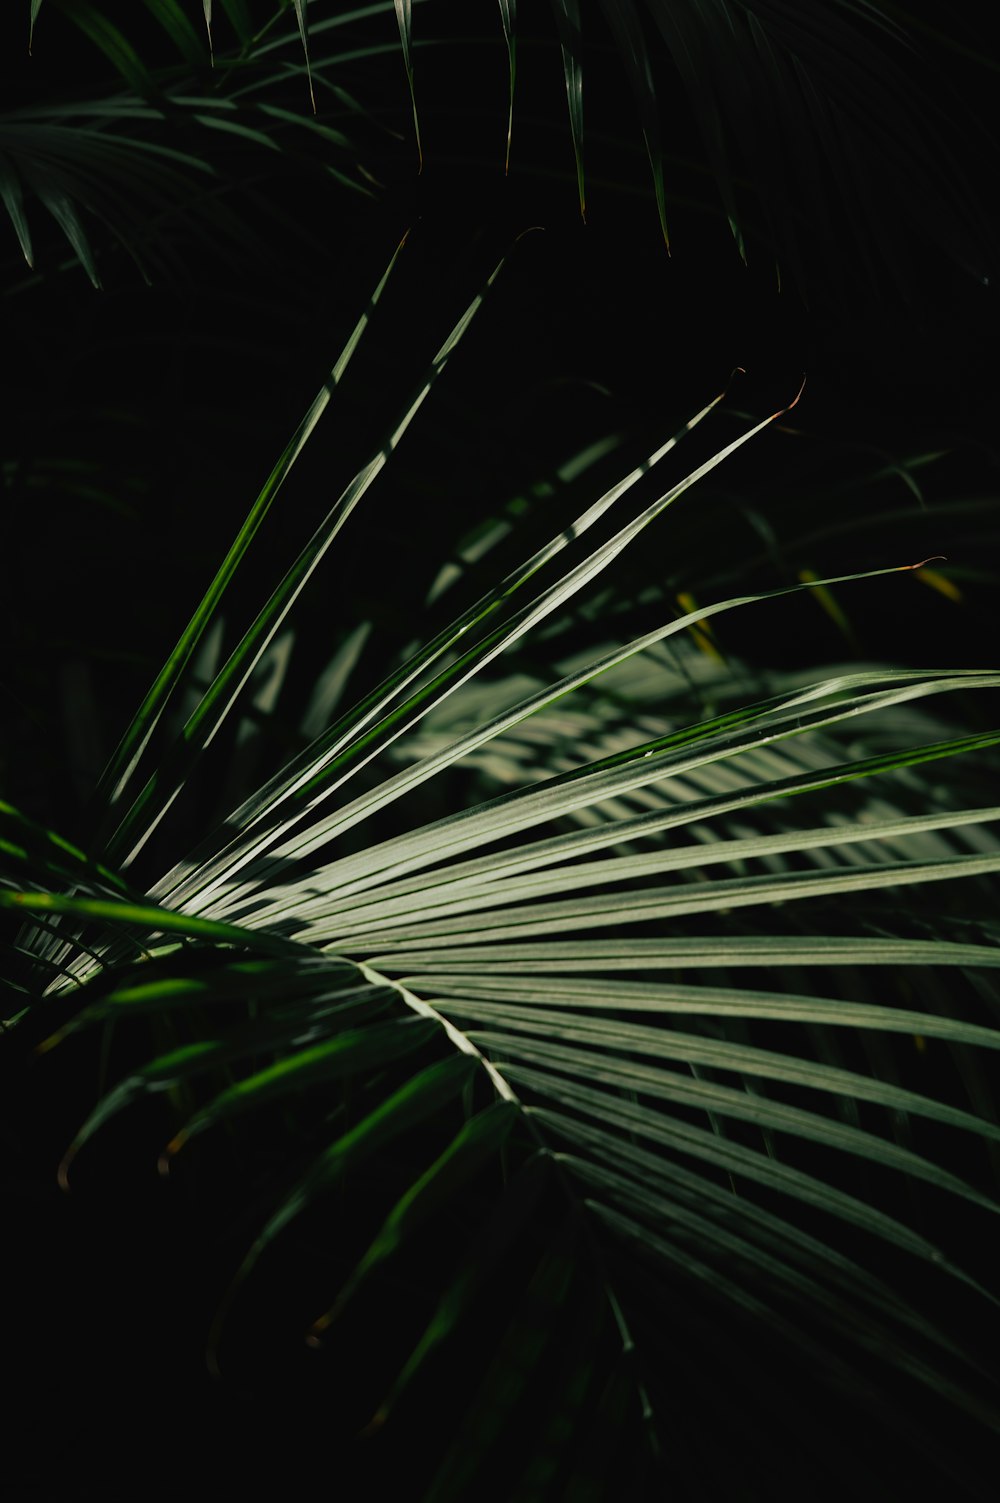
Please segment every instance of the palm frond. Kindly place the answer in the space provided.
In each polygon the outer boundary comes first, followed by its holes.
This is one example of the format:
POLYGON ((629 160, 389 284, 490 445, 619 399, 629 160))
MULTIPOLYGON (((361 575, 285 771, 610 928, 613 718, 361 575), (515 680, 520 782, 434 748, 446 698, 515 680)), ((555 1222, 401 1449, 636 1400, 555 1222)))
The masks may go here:
MULTIPOLYGON (((219 1314, 211 1346, 224 1363, 228 1325, 265 1254, 337 1191, 362 1183, 368 1198, 338 1281, 306 1334, 326 1346, 434 1227, 451 1228, 402 1343, 368 1395, 371 1435, 386 1429, 464 1330, 479 1329, 494 1269, 513 1268, 495 1343, 475 1342, 460 1395, 474 1441, 440 1447, 424 1496, 456 1500, 497 1465, 525 1498, 574 1471, 567 1420, 593 1431, 597 1473, 621 1450, 654 1460, 671 1400, 670 1342, 692 1357, 722 1311, 731 1343, 774 1342, 781 1367, 880 1414, 941 1469, 942 1410, 1000 1429, 991 1375, 947 1316, 939 1280, 995 1328, 990 1257, 965 1257, 953 1227, 975 1225, 984 1246, 995 1247, 1000 1129, 990 1091, 1000 1039, 1000 936, 994 918, 1000 807, 976 788, 1000 732, 949 723, 938 704, 995 698, 1000 672, 860 666, 829 675, 756 674, 683 646, 693 625, 815 587, 816 580, 702 604, 636 638, 586 649, 547 677, 501 673, 501 656, 549 626, 685 495, 769 425, 756 421, 624 516, 633 488, 717 413, 717 398, 361 698, 157 880, 139 886, 131 856, 202 766, 207 743, 244 708, 254 674, 306 581, 435 383, 483 300, 477 295, 441 347, 413 401, 209 684, 173 743, 158 744, 167 704, 187 686, 229 580, 340 378, 384 288, 387 271, 325 386, 273 473, 102 781, 105 838, 89 854, 0 805, 0 910, 25 922, 12 961, 16 1022, 61 1043, 87 1028, 160 1029, 153 1054, 132 1065, 79 1129, 62 1168, 119 1112, 150 1096, 186 1103, 160 1159, 176 1173, 209 1135, 240 1140, 251 1122, 294 1124, 296 1150, 219 1314), (414 798, 434 779, 451 779, 452 812, 429 821, 414 798), (939 1430, 909 1422, 898 1392, 930 1407, 939 1430), (559 1393, 538 1411, 528 1371, 559 1393), (141 759, 152 770, 138 797, 125 797, 141 759), (402 1154, 407 1173, 373 1170, 402 1154), (470 777, 490 796, 465 801, 470 777)), ((320 695, 323 721, 352 675, 360 638, 347 635, 320 695)), ((751 1399, 740 1435, 755 1455, 771 1444, 751 1399)), ((862 590, 900 566, 826 579, 862 590)))
MULTIPOLYGON (((240 190, 241 180, 261 173, 255 154, 299 153, 310 136, 321 150, 323 176, 356 193, 369 195, 371 188, 357 170, 358 146, 339 124, 345 112, 356 119, 365 112, 332 77, 322 81, 335 106, 320 120, 283 104, 284 71, 259 60, 256 38, 280 19, 282 6, 257 33, 243 3, 225 7, 238 42, 212 53, 213 79, 204 78, 208 57, 204 40, 180 0, 157 0, 149 6, 177 54, 177 64, 150 68, 119 23, 86 0, 49 0, 105 56, 128 91, 124 94, 55 103, 45 100, 0 117, 0 194, 29 265, 34 265, 34 250, 23 200, 36 198, 55 219, 94 286, 101 285, 92 230, 98 224, 134 258, 144 273, 163 275, 177 255, 177 242, 192 236, 223 255, 245 254, 256 233, 225 201, 240 190), (223 154, 227 144, 250 152, 242 164, 223 154), (264 97, 241 101, 251 76, 264 97)), ((298 40, 314 115, 316 111, 303 5, 295 0, 298 40)), ((40 7, 32 7, 31 28, 40 7)), ((203 18, 211 28, 210 7, 203 18)))
MULTIPOLYGON (((783 0, 647 0, 551 1, 567 101, 570 141, 581 211, 586 201, 584 85, 597 94, 604 82, 603 33, 609 33, 635 103, 662 231, 666 240, 671 175, 687 177, 687 122, 675 99, 686 98, 721 210, 744 257, 749 243, 763 244, 792 278, 811 286, 819 268, 842 284, 856 265, 877 281, 904 287, 914 246, 928 241, 982 282, 996 250, 959 151, 961 100, 946 102, 924 80, 930 65, 921 52, 919 20, 896 8, 848 0, 794 7, 783 0)), ((200 30, 203 19, 213 39, 212 8, 178 0, 159 0, 151 8, 178 60, 174 66, 151 69, 130 39, 127 27, 87 0, 53 3, 109 61, 136 102, 186 117, 204 139, 196 153, 216 164, 210 136, 221 134, 266 152, 312 135, 336 183, 361 194, 371 191, 371 169, 358 170, 359 146, 337 117, 345 109, 355 125, 370 112, 346 91, 347 68, 391 58, 394 49, 381 22, 395 16, 412 109, 418 162, 424 155, 414 85, 417 52, 442 38, 431 36, 432 6, 416 19, 410 0, 386 0, 329 15, 321 3, 280 5, 255 18, 244 3, 226 5, 226 36, 215 36, 209 58, 200 30), (298 81, 302 99, 286 98, 288 81, 298 81)), ((507 50, 509 83, 506 162, 516 139, 514 87, 517 32, 528 24, 513 5, 501 4, 498 33, 507 50)), ((119 237, 130 242, 128 218, 111 221, 119 237)), ((374 109, 383 135, 387 128, 381 103, 374 109)), ((18 212, 3 194, 19 235, 18 212)), ((32 3, 28 22, 33 30, 39 7, 32 3)), ((83 260, 79 233, 70 242, 83 260)))
MULTIPOLYGON (((646 0, 602 0, 590 7, 577 0, 552 0, 551 7, 565 82, 570 138, 581 211, 585 213, 584 82, 601 77, 600 38, 594 43, 591 19, 604 18, 634 98, 651 171, 654 196, 666 240, 668 200, 664 165, 684 160, 684 121, 673 102, 679 81, 725 216, 742 257, 746 257, 750 227, 795 278, 807 285, 834 244, 842 262, 829 268, 842 281, 848 260, 861 262, 875 279, 898 278, 912 245, 924 236, 982 281, 995 250, 958 156, 958 128, 928 84, 922 83, 920 52, 911 39, 911 18, 897 7, 838 0, 834 4, 790 5, 783 0, 646 0), (884 214, 885 183, 891 182, 896 222, 884 214), (669 126, 664 134, 660 116, 669 110, 669 126)), ((395 0, 406 69, 412 92, 414 50, 422 41, 409 6, 395 0)), ((511 61, 519 23, 513 8, 501 5, 502 32, 511 61)))

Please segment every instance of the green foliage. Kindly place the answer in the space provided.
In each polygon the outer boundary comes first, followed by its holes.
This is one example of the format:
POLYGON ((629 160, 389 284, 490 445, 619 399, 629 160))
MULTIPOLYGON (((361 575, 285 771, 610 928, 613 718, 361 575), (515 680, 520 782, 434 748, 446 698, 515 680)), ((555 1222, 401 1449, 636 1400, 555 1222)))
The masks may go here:
MULTIPOLYGON (((608 30, 632 95, 665 241, 672 198, 688 195, 689 153, 697 149, 716 189, 702 204, 725 218, 743 258, 751 240, 803 287, 822 277, 842 277, 855 258, 876 281, 908 282, 912 248, 928 242, 982 281, 996 251, 989 216, 982 214, 960 158, 961 102, 943 98, 908 65, 913 44, 895 8, 845 0, 805 8, 779 0, 598 0, 552 0, 551 13, 564 76, 570 139, 581 212, 585 210, 584 81, 597 76, 608 30)), ((62 106, 66 123, 55 124, 50 106, 0 119, 0 192, 29 264, 33 260, 22 192, 38 199, 54 218, 95 285, 99 275, 84 218, 102 220, 141 263, 146 256, 131 194, 141 171, 164 174, 158 195, 174 197, 224 251, 228 239, 218 204, 181 165, 222 176, 227 187, 271 169, 274 151, 300 153, 310 132, 322 155, 326 184, 371 193, 381 151, 358 131, 366 112, 345 88, 348 76, 393 50, 383 20, 395 10, 419 162, 423 160, 419 112, 436 102, 416 92, 417 52, 455 39, 434 35, 435 6, 387 0, 341 12, 323 3, 228 4, 222 28, 204 4, 205 38, 196 24, 194 0, 149 0, 147 8, 170 44, 171 62, 155 68, 143 60, 131 26, 87 0, 49 0, 50 24, 73 24, 104 57, 128 93, 62 106), (244 147, 243 157, 219 157, 223 145, 244 147), (285 85, 298 76, 303 86, 291 94, 285 85)), ((515 60, 519 31, 539 17, 502 2, 495 40, 508 49, 509 105, 505 164, 516 163, 515 60)), ((36 27, 40 5, 31 0, 30 29, 36 56, 43 46, 36 27)), ((484 0, 471 24, 481 27, 496 7, 484 0)))
MULTIPOLYGON (((524 247, 515 245, 453 322, 408 394, 363 364, 387 325, 401 364, 428 358, 392 321, 407 238, 336 297, 351 333, 213 571, 188 533, 200 596, 67 838, 13 791, 0 805, 3 1049, 37 1052, 35 1086, 99 1039, 101 1089, 81 1113, 57 1171, 65 1190, 129 1128, 162 1176, 235 1185, 242 1239, 206 1338, 211 1368, 227 1382, 267 1325, 316 1352, 327 1443, 367 1472, 406 1456, 410 1490, 427 1503, 722 1496, 819 1497, 855 1485, 859 1456, 838 1432, 866 1426, 885 1452, 870 1474, 883 1497, 906 1469, 950 1496, 983 1497, 975 1446, 995 1445, 1000 1021, 995 707, 1000 673, 991 667, 893 665, 859 647, 863 602, 918 618, 917 596, 956 608, 992 582, 993 495, 935 495, 937 443, 863 448, 844 474, 807 457, 790 409, 742 412, 728 390, 637 446, 633 433, 587 432, 551 478, 483 506, 473 470, 457 537, 434 492, 408 513, 405 546, 431 566, 415 623, 351 616, 350 602, 393 596, 388 538, 399 455, 443 407, 441 447, 461 444, 461 365, 507 311, 524 247), (778 667, 810 608, 851 656, 842 666, 778 667), (917 556, 947 523, 985 546, 956 563, 917 556), (377 438, 350 418, 361 406, 378 412, 377 438), (349 416, 313 466, 332 414, 349 416)), ((151 278, 175 272, 194 244, 237 261, 261 220, 248 186, 308 162, 333 187, 379 193, 360 142, 399 124, 400 106, 354 98, 356 71, 388 57, 426 166, 432 161, 425 76, 435 6, 148 2, 161 51, 90 0, 31 0, 33 57, 50 26, 74 26, 119 77, 121 93, 82 74, 69 102, 26 105, 0 118, 0 194, 29 267, 42 207, 96 287, 116 240, 151 278)), ((946 158, 922 153, 924 98, 903 66, 897 21, 874 5, 554 0, 543 52, 568 91, 567 173, 585 204, 584 83, 602 75, 588 41, 595 21, 610 35, 634 98, 665 237, 680 149, 660 117, 681 82, 739 252, 765 243, 806 283, 820 242, 849 226, 875 267, 912 232, 875 200, 887 169, 912 222, 934 220, 951 255, 974 265, 975 220, 946 158)), ((517 66, 539 12, 502 2, 494 41, 508 56, 507 168, 518 171, 517 66)), ((92 471, 28 452, 4 468, 5 485, 90 497, 92 471)), ((291 280, 302 226, 275 213, 261 232, 291 280)), ((532 354, 502 355, 524 384, 532 354)))
POLYGON ((473 1451, 444 1446, 427 1497, 458 1498, 525 1422, 519 1393, 549 1322, 593 1327, 523 1460, 538 1495, 570 1466, 580 1424, 613 1456, 640 1419, 649 1465, 667 1442, 660 1405, 671 1300, 634 1298, 647 1265, 663 1290, 761 1330, 817 1381, 881 1401, 866 1372, 874 1361, 991 1426, 997 1418, 981 1379, 938 1315, 907 1300, 879 1266, 885 1249, 992 1301, 979 1279, 925 1227, 939 1196, 993 1217, 1000 1128, 983 1087, 1000 1040, 992 975, 1000 961, 991 915, 1000 807, 975 802, 975 769, 1000 732, 955 735, 923 706, 945 694, 991 695, 998 672, 856 669, 825 677, 768 674, 765 693, 747 702, 745 671, 691 645, 690 633, 768 599, 862 580, 855 575, 718 601, 561 665, 554 680, 497 675, 501 655, 553 625, 672 504, 768 425, 755 422, 630 514, 627 500, 717 407, 714 402, 410 656, 232 809, 216 831, 157 879, 134 886, 148 838, 184 797, 270 650, 301 588, 382 468, 476 314, 480 293, 443 344, 413 400, 172 732, 164 713, 183 686, 267 509, 336 390, 385 286, 392 262, 324 387, 279 461, 217 576, 128 730, 97 795, 99 842, 88 855, 4 805, 2 907, 24 918, 15 1022, 34 1029, 54 1007, 73 1006, 50 1045, 83 1028, 158 1026, 161 1049, 111 1090, 78 1132, 61 1172, 100 1127, 150 1093, 189 1103, 161 1167, 207 1133, 241 1136, 246 1119, 301 1118, 313 1156, 272 1205, 220 1315, 212 1345, 225 1362, 226 1332, 262 1256, 367 1160, 413 1143, 414 1179, 373 1214, 383 1222, 316 1317, 309 1340, 324 1343, 371 1281, 456 1213, 503 1148, 506 1184, 488 1211, 473 1198, 469 1249, 438 1278, 436 1314, 371 1395, 373 1434, 469 1323, 505 1259, 526 1260, 523 1298, 472 1361, 473 1451), (971 1016, 925 980, 945 969, 977 980, 971 1016), (953 1059, 959 1085, 922 1088, 914 1049, 953 1059), (447 778, 454 811, 427 822, 408 794, 447 778), (530 1216, 544 1181, 554 1239, 531 1251, 530 1216), (378 836, 343 841, 377 819, 378 836), (462 794, 471 775, 489 796, 462 794))

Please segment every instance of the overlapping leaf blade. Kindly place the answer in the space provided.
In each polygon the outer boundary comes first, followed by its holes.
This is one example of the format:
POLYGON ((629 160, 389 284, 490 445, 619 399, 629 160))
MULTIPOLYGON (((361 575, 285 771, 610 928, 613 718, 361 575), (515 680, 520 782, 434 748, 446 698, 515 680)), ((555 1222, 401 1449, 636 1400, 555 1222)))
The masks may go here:
MULTIPOLYGON (((814 681, 776 674, 747 695, 737 669, 712 661, 708 709, 665 692, 663 641, 759 595, 697 607, 640 638, 587 653, 536 681, 503 679, 462 708, 462 694, 533 628, 547 625, 677 498, 767 424, 752 424, 611 533, 562 560, 564 529, 359 702, 237 809, 225 828, 143 895, 77 849, 4 810, 0 908, 53 925, 51 996, 80 995, 79 1025, 162 1016, 168 1044, 113 1091, 79 1132, 71 1154, 114 1114, 142 1096, 182 1086, 198 1096, 166 1154, 219 1123, 238 1133, 250 1112, 301 1111, 317 1092, 327 1109, 313 1163, 271 1213, 238 1274, 233 1297, 272 1241, 370 1156, 406 1141, 421 1166, 343 1282, 337 1312, 505 1147, 510 1187, 471 1239, 472 1256, 445 1277, 432 1318, 388 1389, 378 1420, 479 1303, 498 1249, 529 1235, 538 1182, 558 1184, 561 1217, 552 1247, 530 1250, 527 1289, 568 1320, 585 1282, 594 1330, 615 1324, 628 1351, 616 1269, 635 1245, 683 1287, 716 1295, 781 1336, 801 1359, 821 1367, 831 1326, 839 1336, 829 1373, 846 1386, 873 1353, 980 1419, 992 1419, 971 1378, 936 1371, 928 1344, 962 1366, 960 1345, 900 1299, 854 1253, 822 1240, 827 1223, 960 1281, 989 1307, 979 1276, 878 1197, 883 1184, 953 1201, 989 1225, 998 1207, 985 1147, 1000 1140, 986 1085, 1000 1035, 990 974, 1000 963, 987 883, 1000 864, 992 825, 1000 810, 946 775, 952 758, 988 753, 998 732, 957 733, 925 712, 938 697, 995 695, 1000 673, 859 667, 814 681), (408 793, 505 745, 521 786, 432 822, 398 819, 408 793), (906 1068, 917 1039, 987 1063, 938 1097, 906 1068), (651 686, 628 735, 607 677, 643 666, 651 686), (347 855, 326 849, 342 831, 393 815, 399 830, 347 855), (953 1010, 918 980, 931 968, 979 980, 953 1010), (364 1082, 360 1120, 345 1124, 341 1107, 345 1079, 364 1082), (421 1158, 419 1135, 444 1119, 448 1136, 421 1158), (968 914, 938 895, 956 878, 970 896, 968 914), (718 984, 725 972, 766 974, 752 987, 718 984), (363 791, 340 791, 364 767, 363 791), (939 912, 920 897, 931 882, 939 912)), ((138 851, 222 724, 321 554, 405 428, 480 304, 478 297, 457 325, 385 450, 362 472, 185 723, 181 761, 160 761, 111 849, 138 851)), ((113 812, 255 529, 352 354, 364 317, 124 742, 101 796, 113 812)), ((570 529, 577 543, 650 467, 646 463, 609 490, 570 529)), ((596 1376, 574 1392, 570 1412, 617 1410, 617 1388, 596 1376)), ((497 1408, 513 1361, 502 1345, 474 1413, 497 1408)), ((545 1425, 525 1478, 551 1478, 555 1443, 545 1425)), ((674 453, 674 437, 648 463, 674 453)))
POLYGON ((103 776, 97 794, 112 810, 123 797, 124 791, 188 663, 215 616, 224 593, 290 471, 327 406, 354 353, 395 264, 398 248, 373 292, 370 303, 355 326, 328 379, 315 398, 264 485, 211 585, 130 725, 103 776))

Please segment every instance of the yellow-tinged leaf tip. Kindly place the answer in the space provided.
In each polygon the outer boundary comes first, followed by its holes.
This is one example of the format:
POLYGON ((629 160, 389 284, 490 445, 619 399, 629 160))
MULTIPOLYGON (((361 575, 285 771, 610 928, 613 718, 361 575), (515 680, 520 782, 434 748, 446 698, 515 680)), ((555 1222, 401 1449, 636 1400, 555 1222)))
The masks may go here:
POLYGON ((188 1137, 187 1131, 182 1130, 165 1147, 158 1160, 157 1166, 159 1174, 163 1177, 169 1177, 172 1160, 184 1145, 188 1137))

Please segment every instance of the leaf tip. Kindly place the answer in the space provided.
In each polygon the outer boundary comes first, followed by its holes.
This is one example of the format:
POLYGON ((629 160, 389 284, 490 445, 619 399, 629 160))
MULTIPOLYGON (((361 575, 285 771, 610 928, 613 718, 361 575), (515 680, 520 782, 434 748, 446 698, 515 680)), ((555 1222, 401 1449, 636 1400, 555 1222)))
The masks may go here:
POLYGON ((518 233, 513 242, 512 247, 517 245, 522 240, 531 234, 537 232, 544 232, 546 227, 543 225, 533 225, 527 227, 518 233))
POLYGON ((182 1129, 166 1146, 162 1152, 157 1162, 158 1173, 164 1178, 169 1177, 173 1159, 187 1141, 189 1136, 188 1132, 182 1129))
POLYGON ((78 1140, 74 1140, 70 1145, 58 1167, 56 1177, 59 1188, 65 1194, 70 1193, 69 1171, 75 1159, 80 1145, 78 1140))
POLYGON ((315 1350, 321 1350, 324 1344, 323 1337, 333 1321, 335 1312, 328 1312, 315 1320, 307 1332, 305 1338, 306 1345, 315 1350))
POLYGON ((774 414, 774 418, 783 416, 794 409, 798 404, 804 391, 807 380, 807 375, 803 373, 799 387, 793 399, 784 407, 774 414))

